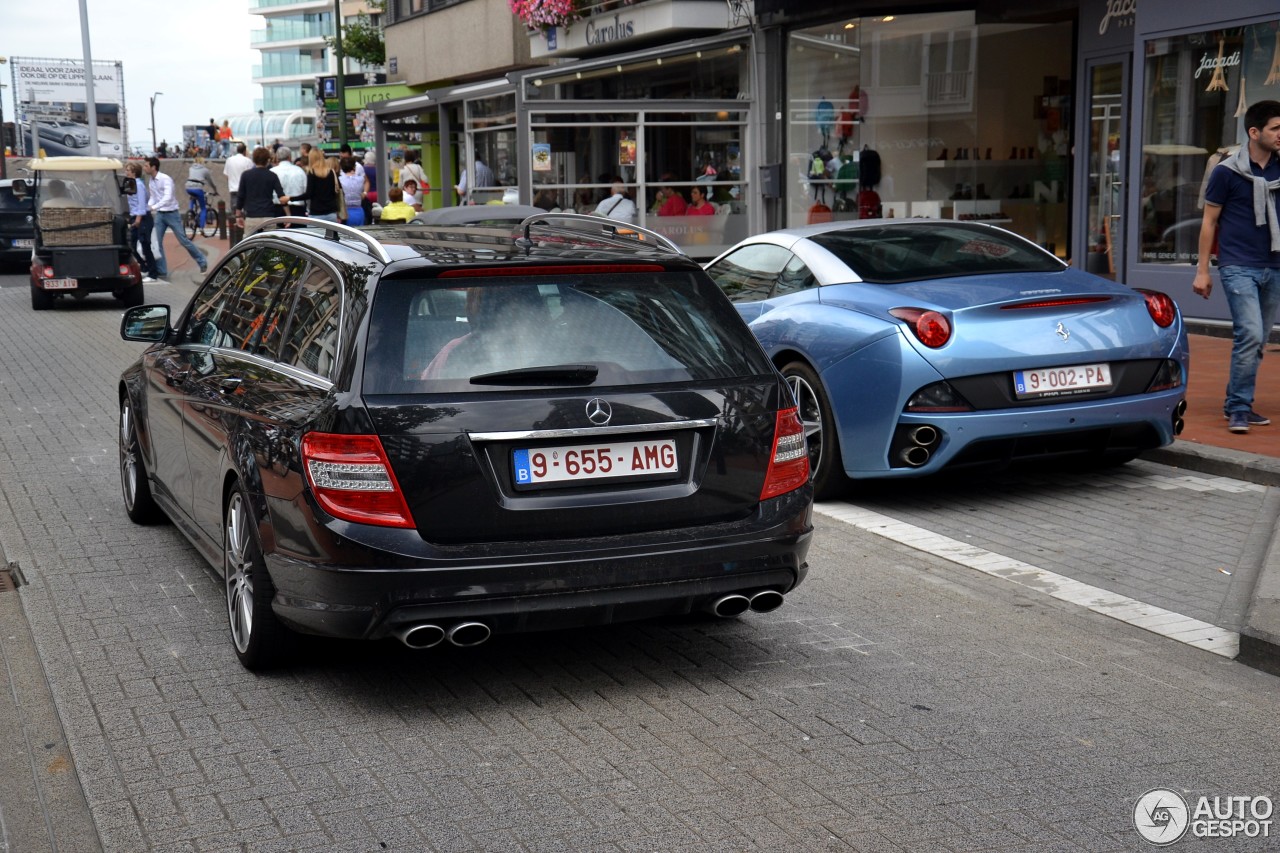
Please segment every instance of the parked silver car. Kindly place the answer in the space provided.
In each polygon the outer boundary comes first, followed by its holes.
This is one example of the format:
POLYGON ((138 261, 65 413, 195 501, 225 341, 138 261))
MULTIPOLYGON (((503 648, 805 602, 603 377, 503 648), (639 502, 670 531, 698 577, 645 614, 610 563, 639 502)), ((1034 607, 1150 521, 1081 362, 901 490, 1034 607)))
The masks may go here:
POLYGON ((39 137, 45 139, 63 144, 64 146, 77 148, 86 147, 90 144, 90 137, 86 129, 82 126, 69 121, 59 120, 37 120, 36 126, 39 137))

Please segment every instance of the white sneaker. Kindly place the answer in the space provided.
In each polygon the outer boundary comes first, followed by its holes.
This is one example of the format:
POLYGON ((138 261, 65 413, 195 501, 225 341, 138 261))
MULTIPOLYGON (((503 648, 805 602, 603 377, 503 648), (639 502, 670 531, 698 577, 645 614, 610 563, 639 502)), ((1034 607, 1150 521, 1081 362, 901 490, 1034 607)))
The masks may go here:
POLYGON ((142 278, 142 283, 154 283, 160 280, 148 275, 142 278))

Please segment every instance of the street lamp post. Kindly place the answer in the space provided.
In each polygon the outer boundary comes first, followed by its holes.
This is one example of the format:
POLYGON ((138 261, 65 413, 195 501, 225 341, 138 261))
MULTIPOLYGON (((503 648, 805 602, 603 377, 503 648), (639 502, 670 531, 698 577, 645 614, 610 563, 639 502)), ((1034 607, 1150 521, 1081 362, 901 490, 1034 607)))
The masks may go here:
POLYGON ((153 147, 152 152, 154 157, 158 149, 156 137, 155 106, 155 102, 156 98, 165 93, 161 92, 155 92, 150 98, 150 106, 151 126, 153 147))
POLYGON ((259 108, 258 113, 260 121, 260 146, 265 148, 265 133, 264 110, 259 108))

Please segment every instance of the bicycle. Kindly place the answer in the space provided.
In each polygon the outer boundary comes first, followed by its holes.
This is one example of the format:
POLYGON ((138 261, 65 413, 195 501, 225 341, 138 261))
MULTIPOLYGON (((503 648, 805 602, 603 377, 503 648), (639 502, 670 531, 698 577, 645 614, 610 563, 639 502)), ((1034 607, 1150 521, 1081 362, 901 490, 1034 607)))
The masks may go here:
POLYGON ((218 217, 214 204, 214 199, 218 196, 216 188, 210 187, 206 192, 206 214, 204 224, 200 220, 200 203, 198 197, 188 192, 189 206, 183 218, 184 230, 192 240, 197 236, 212 237, 216 235, 218 228, 218 217))

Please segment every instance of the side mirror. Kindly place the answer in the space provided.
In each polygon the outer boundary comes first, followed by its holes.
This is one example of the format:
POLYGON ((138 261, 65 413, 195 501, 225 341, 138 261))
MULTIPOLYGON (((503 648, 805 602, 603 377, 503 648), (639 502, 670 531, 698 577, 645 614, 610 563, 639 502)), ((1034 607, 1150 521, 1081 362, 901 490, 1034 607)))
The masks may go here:
POLYGON ((15 179, 11 185, 11 190, 15 197, 21 199, 26 197, 30 191, 30 186, 27 179, 15 179))
POLYGON ((123 315, 120 332, 124 340, 148 343, 156 343, 165 340, 170 332, 170 313, 168 305, 146 305, 128 309, 123 315))
POLYGON ((125 195, 136 195, 137 191, 137 179, 131 176, 127 176, 123 178, 121 185, 121 192, 125 195))

